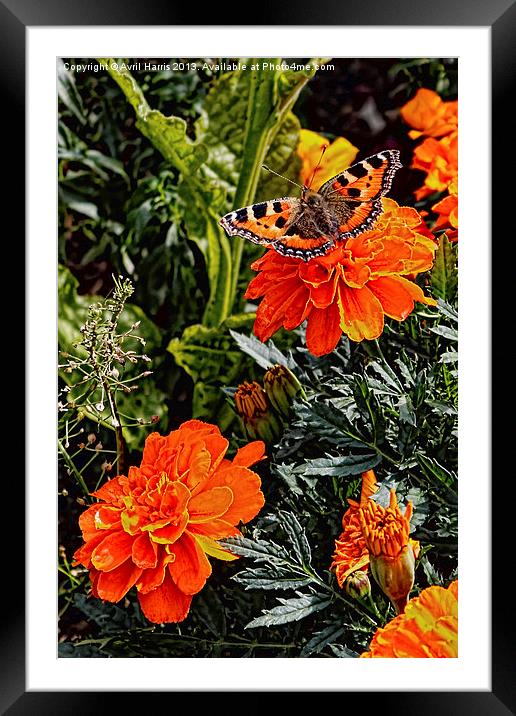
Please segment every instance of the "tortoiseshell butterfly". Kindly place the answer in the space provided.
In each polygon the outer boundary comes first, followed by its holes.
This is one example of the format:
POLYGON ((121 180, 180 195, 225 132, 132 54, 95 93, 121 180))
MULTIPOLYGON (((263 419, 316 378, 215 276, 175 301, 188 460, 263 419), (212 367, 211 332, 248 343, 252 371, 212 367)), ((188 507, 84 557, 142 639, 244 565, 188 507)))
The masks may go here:
POLYGON ((401 167, 398 150, 385 150, 355 164, 326 182, 317 191, 313 191, 307 186, 302 187, 301 198, 285 197, 254 204, 228 213, 219 222, 229 235, 239 235, 255 243, 272 248, 282 255, 296 257, 306 261, 314 257, 324 255, 338 242, 357 235, 371 227, 382 211, 381 197, 389 191, 396 170, 401 167))

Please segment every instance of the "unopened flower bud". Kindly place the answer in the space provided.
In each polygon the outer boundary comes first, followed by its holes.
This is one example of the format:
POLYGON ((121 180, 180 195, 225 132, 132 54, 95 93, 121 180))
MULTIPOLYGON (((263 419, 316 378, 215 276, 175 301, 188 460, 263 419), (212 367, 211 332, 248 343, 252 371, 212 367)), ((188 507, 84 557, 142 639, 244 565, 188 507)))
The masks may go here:
POLYGON ((265 372, 263 381, 265 390, 272 404, 284 417, 288 417, 292 401, 297 396, 306 397, 303 388, 296 377, 286 366, 280 365, 275 365, 265 372))
POLYGON ((385 555, 377 556, 370 556, 370 562, 372 573, 380 587, 393 604, 398 614, 403 612, 408 602, 408 597, 413 586, 414 582, 415 559, 414 552, 412 545, 409 542, 400 552, 395 559, 385 555))
POLYGON ((357 570, 348 576, 344 584, 345 592, 354 599, 361 600, 369 596, 371 592, 371 585, 367 573, 361 570, 357 570))
POLYGON ((154 424, 158 422, 159 422, 160 418, 161 417, 157 415, 153 415, 152 417, 151 415, 151 423, 154 424))
POLYGON ((359 508, 359 516, 363 537, 367 546, 372 574, 380 587, 393 604, 398 614, 403 612, 408 601, 408 597, 414 583, 415 560, 419 552, 419 543, 409 537, 412 512, 412 503, 408 503, 403 514, 399 507, 394 489, 391 489, 389 507, 385 508, 371 500, 359 508))
POLYGON ((96 440, 96 435, 92 433, 89 433, 87 439, 88 443, 91 444, 95 442, 96 440))
POLYGON ((281 429, 278 420, 272 411, 272 407, 266 393, 260 385, 256 382, 251 383, 245 382, 239 385, 235 393, 234 398, 236 409, 238 414, 242 420, 246 433, 250 439, 261 439, 267 442, 273 442, 278 439, 281 433, 281 429))

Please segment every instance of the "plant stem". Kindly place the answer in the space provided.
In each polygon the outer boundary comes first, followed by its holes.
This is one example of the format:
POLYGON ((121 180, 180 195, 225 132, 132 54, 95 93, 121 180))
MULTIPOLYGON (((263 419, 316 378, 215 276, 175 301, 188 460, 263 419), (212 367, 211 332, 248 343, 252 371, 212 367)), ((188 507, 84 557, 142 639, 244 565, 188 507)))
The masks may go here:
POLYGON ((83 491, 84 495, 90 500, 90 494, 87 486, 83 478, 81 473, 78 471, 65 448, 62 443, 60 439, 58 439, 58 448, 64 459, 70 472, 73 474, 77 481, 83 491))

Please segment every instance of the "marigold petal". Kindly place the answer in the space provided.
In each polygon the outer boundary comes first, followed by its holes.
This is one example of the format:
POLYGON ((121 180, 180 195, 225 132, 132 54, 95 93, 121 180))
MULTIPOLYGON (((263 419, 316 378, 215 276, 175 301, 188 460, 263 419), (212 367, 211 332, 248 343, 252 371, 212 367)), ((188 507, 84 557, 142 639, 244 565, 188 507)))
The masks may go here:
POLYGON ((249 467, 265 457, 265 443, 259 439, 251 442, 244 446, 238 449, 232 463, 235 466, 249 467))
POLYGON ((342 334, 338 305, 335 302, 324 309, 314 308, 308 318, 306 333, 306 342, 308 350, 315 356, 321 356, 331 352, 337 345, 342 334))
POLYGON ((117 568, 131 556, 134 537, 121 530, 108 534, 97 546, 94 550, 91 557, 91 561, 94 567, 99 570, 105 572, 111 571, 117 568))
POLYGON ((153 590, 162 583, 165 577, 166 569, 167 564, 174 559, 174 556, 167 553, 164 547, 157 545, 157 565, 153 568, 145 568, 136 583, 136 587, 138 591, 144 594, 153 590))
POLYGON ((185 512, 178 516, 175 516, 174 520, 168 524, 151 531, 150 534, 151 540, 159 544, 172 544, 178 540, 184 532, 189 520, 188 512, 185 512))
POLYGON ((182 536, 180 540, 168 548, 170 552, 175 557, 173 561, 168 564, 168 568, 173 580, 179 588, 186 594, 194 594, 200 591, 203 587, 212 570, 209 562, 204 552, 193 536, 185 532, 182 536))
POLYGON ((147 437, 145 441, 141 464, 141 468, 145 465, 153 465, 157 463, 161 450, 166 446, 167 442, 166 438, 162 436, 157 432, 153 432, 147 437))
POLYGON ((313 305, 317 308, 327 308, 334 300, 338 281, 336 275, 332 280, 321 283, 317 286, 310 288, 310 299, 313 305))
POLYGON ((115 569, 108 572, 102 571, 99 575, 98 581, 96 585, 98 596, 102 599, 112 602, 119 602, 125 595, 136 583, 142 573, 142 569, 136 565, 129 559, 115 569))
POLYGON ((225 514, 233 501, 233 493, 230 488, 221 486, 210 489, 200 493, 196 497, 192 497, 188 504, 189 520, 192 523, 209 521, 216 518, 221 517, 225 514))
POLYGON ((233 524, 221 519, 213 519, 208 522, 198 523, 191 523, 188 527, 188 532, 192 534, 206 536, 216 540, 222 539, 231 536, 236 536, 241 535, 239 531, 233 524))
POLYGON ((142 612, 149 621, 159 624, 164 623, 175 623, 183 621, 188 614, 192 598, 191 596, 184 593, 175 585, 170 575, 166 575, 165 579, 161 585, 148 593, 139 592, 138 597, 142 612))
POLYGON ((74 566, 81 563, 84 567, 89 568, 91 564, 91 555, 94 550, 105 538, 107 534, 105 531, 98 531, 94 534, 80 548, 76 550, 73 556, 74 562, 74 566))
POLYGON ((157 546, 149 537, 149 533, 142 533, 134 539, 132 547, 132 559, 135 564, 143 569, 155 568, 157 561, 157 546))
POLYGON ((264 496, 260 489, 261 481, 258 475, 246 467, 237 466, 233 464, 226 467, 213 476, 210 485, 217 485, 229 487, 233 494, 233 502, 223 517, 224 521, 234 525, 251 520, 259 511, 264 504, 264 496))
POLYGON ((376 492, 378 487, 376 478, 375 474, 373 470, 368 470, 362 474, 362 482, 360 500, 360 506, 364 506, 367 502, 370 497, 376 492))
POLYGON ((348 287, 341 283, 339 289, 340 328, 353 340, 358 342, 364 339, 372 340, 382 334, 384 323, 384 315, 381 304, 377 298, 367 286, 355 289, 348 287))
POLYGON ((123 490, 119 482, 119 475, 107 482, 98 489, 90 494, 93 496, 108 503, 115 503, 124 495, 123 490))
POLYGON ((161 499, 160 510, 162 514, 181 514, 186 508, 186 506, 191 496, 190 491, 187 486, 180 482, 176 481, 177 482, 169 482, 166 486, 161 499))
POLYGON ((295 327, 295 319, 301 322, 308 303, 309 293, 307 288, 302 285, 297 278, 282 280, 276 287, 269 291, 258 307, 254 327, 255 334, 261 341, 266 341, 280 328, 288 315, 288 322, 291 328, 295 327))
MULTIPOLYGON (((399 279, 399 277, 381 277, 368 283, 368 287, 379 300, 386 315, 399 321, 403 320, 414 310, 414 299, 411 293, 399 279)), ((421 290, 421 295, 424 296, 421 290)), ((404 283, 411 283, 407 281, 404 283)))

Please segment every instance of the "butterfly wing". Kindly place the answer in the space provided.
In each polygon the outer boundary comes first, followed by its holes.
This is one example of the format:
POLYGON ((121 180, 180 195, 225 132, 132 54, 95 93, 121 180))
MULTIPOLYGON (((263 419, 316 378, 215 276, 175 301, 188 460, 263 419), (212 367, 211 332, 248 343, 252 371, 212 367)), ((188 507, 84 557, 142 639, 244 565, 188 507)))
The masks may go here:
POLYGON ((277 199, 259 203, 230 212, 220 219, 220 224, 229 235, 239 235, 257 244, 273 247, 279 254, 300 258, 306 261, 315 256, 323 256, 333 244, 333 240, 312 227, 308 230, 303 230, 302 222, 297 226, 297 219, 302 215, 303 211, 300 200, 293 197, 284 197, 277 199))
POLYGON ((379 153, 359 162, 326 182, 318 191, 326 200, 332 204, 336 213, 340 218, 338 233, 340 239, 356 235, 369 228, 374 222, 382 210, 381 197, 389 191, 395 173, 401 166, 398 150, 385 150, 379 153), (339 211, 339 203, 343 205, 339 211))

